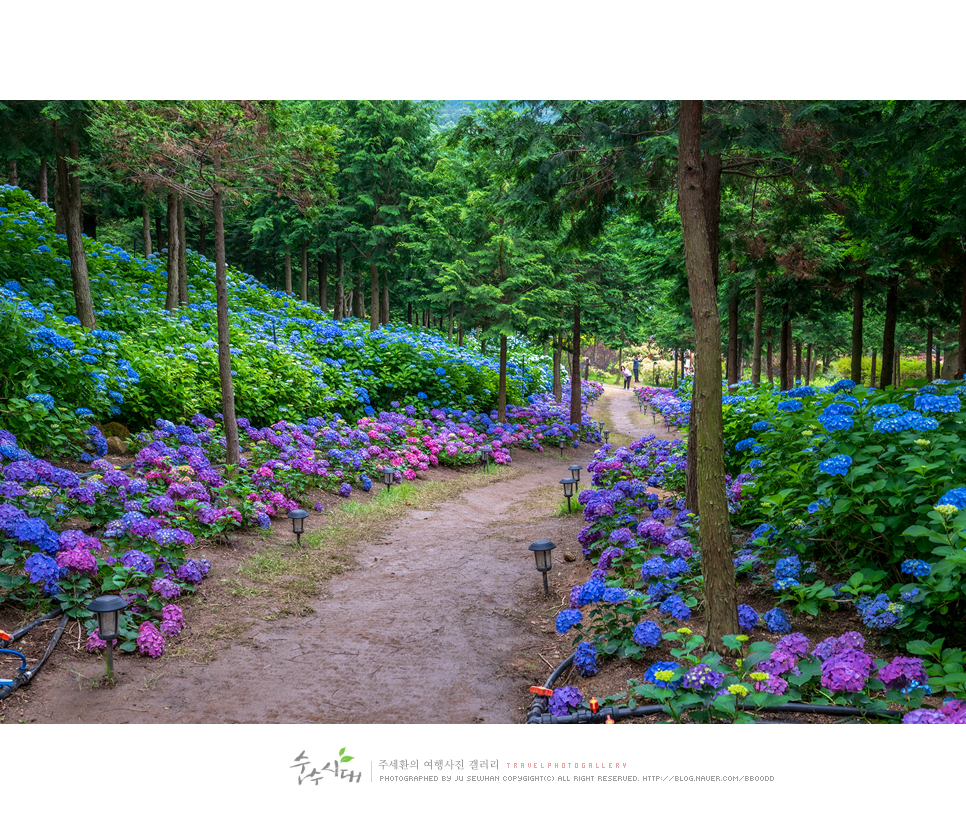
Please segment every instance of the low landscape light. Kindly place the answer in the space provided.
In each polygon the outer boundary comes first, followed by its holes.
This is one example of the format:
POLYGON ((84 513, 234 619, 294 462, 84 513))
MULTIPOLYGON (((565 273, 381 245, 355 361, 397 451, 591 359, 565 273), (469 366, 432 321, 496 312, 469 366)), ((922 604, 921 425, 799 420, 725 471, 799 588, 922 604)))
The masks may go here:
POLYGON ((113 672, 113 649, 114 641, 120 637, 119 620, 120 611, 128 606, 127 600, 115 595, 103 595, 92 600, 87 607, 97 618, 98 637, 107 642, 106 661, 109 678, 113 672))
POLYGON ((559 483, 563 486, 564 494, 568 501, 568 513, 571 513, 571 500, 576 482, 575 478, 566 478, 559 481, 559 483))
POLYGON ((563 456, 563 452, 565 443, 565 439, 562 435, 559 439, 559 446, 561 458, 563 456))
POLYGON ((580 472, 582 468, 581 465, 570 465, 568 469, 571 473, 571 476, 577 484, 576 485, 576 489, 579 493, 580 472))
POLYGON ((492 449, 488 446, 484 446, 480 448, 481 458, 483 462, 484 466, 484 471, 488 473, 488 468, 490 460, 492 456, 492 449))
POLYGON ((298 545, 301 546, 300 538, 304 530, 304 520, 308 517, 309 513, 302 509, 297 509, 289 512, 287 515, 292 521, 292 531, 296 536, 298 545))
POLYGON ((603 433, 604 438, 604 442, 605 444, 609 443, 609 437, 610 431, 608 430, 604 430, 603 433))
POLYGON ((387 492, 389 490, 393 482, 394 478, 394 469, 389 466, 383 466, 382 471, 383 481, 387 488, 387 492))
POLYGON ((557 546, 549 540, 541 540, 533 542, 528 549, 534 552, 535 558, 536 569, 543 574, 543 578, 545 593, 549 593, 547 573, 552 567, 551 552, 557 546))

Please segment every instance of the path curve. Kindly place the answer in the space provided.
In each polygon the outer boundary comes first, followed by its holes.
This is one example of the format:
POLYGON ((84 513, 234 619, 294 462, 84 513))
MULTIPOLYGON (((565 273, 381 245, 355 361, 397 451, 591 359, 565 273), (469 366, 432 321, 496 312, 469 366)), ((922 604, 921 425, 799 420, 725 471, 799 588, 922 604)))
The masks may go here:
MULTIPOLYGON (((527 545, 541 537, 578 550, 574 537, 582 522, 579 513, 566 517, 521 515, 518 507, 524 499, 566 476, 566 464, 587 464, 598 445, 582 445, 561 458, 555 448, 542 454, 519 452, 516 464, 527 469, 521 477, 477 487, 431 511, 412 511, 385 537, 353 550, 358 567, 327 582, 327 595, 311 603, 314 613, 273 622, 255 621, 246 637, 234 640, 206 665, 183 660, 139 661, 134 671, 123 673, 117 687, 96 688, 71 676, 67 665, 44 670, 31 684, 31 705, 45 723, 520 723, 526 717, 521 705, 528 684, 518 668, 544 648, 552 631, 540 631, 523 610, 544 592, 527 545)), ((633 394, 613 385, 592 410, 592 418, 609 418, 616 430, 635 437, 646 432, 633 394)), ((552 581, 561 598, 569 589, 566 567, 557 555, 552 581)), ((546 667, 535 661, 533 677, 546 677, 546 667)))

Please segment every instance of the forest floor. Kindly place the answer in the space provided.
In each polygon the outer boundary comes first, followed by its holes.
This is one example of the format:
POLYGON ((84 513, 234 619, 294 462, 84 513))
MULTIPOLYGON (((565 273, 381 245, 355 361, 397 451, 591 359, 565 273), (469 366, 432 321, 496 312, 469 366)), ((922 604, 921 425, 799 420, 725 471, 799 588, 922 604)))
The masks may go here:
MULTIPOLYGON (((542 684, 569 652, 570 641, 554 632, 554 619, 588 569, 575 538, 584 521, 575 498, 569 515, 559 482, 573 463, 586 467, 598 445, 581 445, 577 450, 515 451, 512 466, 494 471, 431 469, 404 500, 376 510, 317 492, 327 511, 311 514, 301 549, 294 544, 287 520, 275 521, 271 532, 243 532, 226 544, 207 543, 195 553, 212 561, 212 573, 182 605, 187 627, 160 659, 116 653, 114 684, 107 681, 102 658, 85 653, 80 627, 72 623, 35 679, 0 704, 0 723, 343 723, 348 724, 523 723, 532 699, 529 686, 542 684), (555 542, 547 595, 529 545, 540 538, 555 542)), ((612 385, 590 410, 593 418, 607 421, 615 444, 651 431, 651 417, 641 414, 633 393, 612 385)), ((41 657, 58 622, 51 620, 17 642, 32 667, 41 657)), ((388 502, 379 484, 368 494, 353 492, 352 502, 388 502)), ((25 621, 1 618, 0 626, 12 630, 25 621)), ((653 430, 668 438, 660 424, 653 430)))

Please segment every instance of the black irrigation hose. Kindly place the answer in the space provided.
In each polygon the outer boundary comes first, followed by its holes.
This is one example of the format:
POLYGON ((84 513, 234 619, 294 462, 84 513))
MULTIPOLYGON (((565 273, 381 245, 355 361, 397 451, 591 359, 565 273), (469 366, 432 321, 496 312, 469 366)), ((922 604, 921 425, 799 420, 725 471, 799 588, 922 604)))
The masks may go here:
MULTIPOLYGON (((53 651, 65 630, 70 618, 65 614, 60 624, 56 630, 43 656, 34 668, 19 674, 12 685, 0 688, 0 700, 8 697, 17 689, 27 684, 40 669, 53 651)), ((47 619, 51 619, 52 615, 47 615, 19 632, 18 635, 47 619)), ((54 612, 54 616, 63 613, 63 611, 54 612)))
MULTIPOLYGON (((655 704, 636 707, 619 707, 615 706, 603 707, 595 714, 589 711, 582 710, 566 716, 557 716, 548 713, 549 701, 545 696, 536 695, 527 715, 526 724, 559 724, 604 723, 608 715, 615 720, 640 717, 664 713, 664 704, 655 704)), ((757 708, 739 705, 740 710, 767 713, 789 713, 871 718, 882 720, 895 720, 901 713, 889 711, 871 711, 855 707, 820 704, 787 703, 782 705, 757 708)), ((545 684, 546 688, 552 688, 558 677, 572 664, 573 654, 563 661, 551 675, 545 684)), ((684 707, 683 711, 698 707, 684 707)))
POLYGON ((10 642, 14 642, 33 629, 40 625, 44 622, 49 620, 54 619, 62 614, 63 610, 59 608, 41 617, 10 635, 10 642))

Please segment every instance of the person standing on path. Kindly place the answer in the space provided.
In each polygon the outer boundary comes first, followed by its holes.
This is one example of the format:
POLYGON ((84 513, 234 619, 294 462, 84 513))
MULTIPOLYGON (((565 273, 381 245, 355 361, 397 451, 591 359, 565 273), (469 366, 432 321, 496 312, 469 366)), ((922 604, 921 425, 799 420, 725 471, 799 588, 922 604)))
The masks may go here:
POLYGON ((621 372, 624 378, 624 389, 630 389, 631 372, 625 365, 621 365, 621 372))
POLYGON ((633 377, 636 385, 639 381, 639 376, 640 360, 636 355, 633 359, 633 365, 632 363, 633 371, 633 377))

